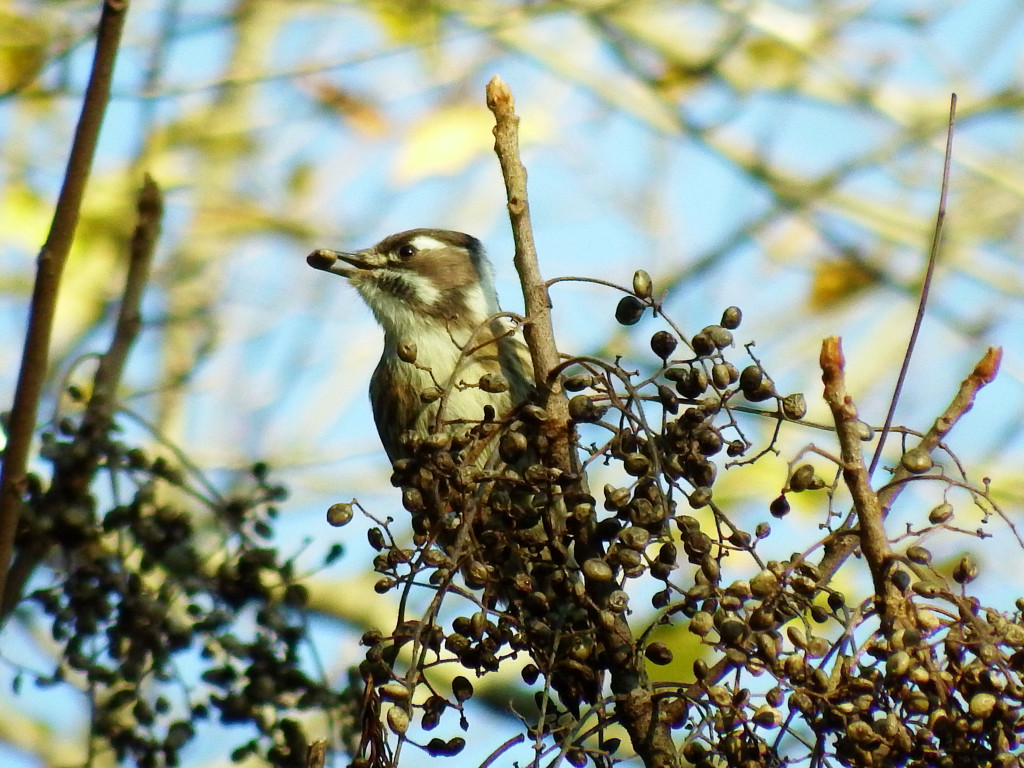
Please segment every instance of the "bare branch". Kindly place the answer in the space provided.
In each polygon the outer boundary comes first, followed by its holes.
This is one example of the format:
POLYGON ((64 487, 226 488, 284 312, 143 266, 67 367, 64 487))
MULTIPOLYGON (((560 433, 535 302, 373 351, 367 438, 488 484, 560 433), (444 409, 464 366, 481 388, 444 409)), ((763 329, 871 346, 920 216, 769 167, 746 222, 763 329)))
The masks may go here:
POLYGON ((108 0, 104 4, 98 29, 94 60, 63 183, 48 236, 37 259, 37 273, 29 312, 28 327, 0 475, 0 595, 5 592, 8 565, 11 561, 26 478, 27 460, 48 365, 50 341, 61 277, 74 237, 83 196, 109 95, 114 65, 124 23, 127 3, 108 0))
POLYGON ((951 162, 953 133, 955 124, 957 98, 955 92, 951 98, 941 189, 931 248, 919 299, 916 317, 884 424, 869 469, 869 474, 873 474, 880 460, 885 442, 892 425, 895 412, 920 330, 928 301, 932 278, 938 257, 945 214, 951 162))
MULTIPOLYGON (((495 118, 495 147, 505 180, 510 218, 516 246, 515 265, 522 284, 527 318, 524 333, 533 358, 535 380, 544 397, 549 417, 548 434, 552 447, 551 464, 567 471, 576 471, 578 462, 573 451, 573 428, 566 399, 556 372, 560 363, 550 319, 550 301, 538 265, 530 221, 526 184, 526 171, 520 159, 517 133, 519 119, 514 110, 514 99, 506 84, 497 75, 487 85, 487 103, 495 118)), ((630 736, 633 747, 649 768, 667 768, 678 765, 678 758, 665 713, 646 678, 631 629, 621 611, 598 610, 606 596, 595 591, 591 619, 609 660, 609 670, 617 715, 630 736)), ((585 530, 576 537, 575 555, 581 561, 601 554, 585 530)))
POLYGON ((870 472, 864 461, 857 409, 845 388, 844 367, 845 362, 839 337, 828 337, 823 343, 820 358, 825 399, 832 413, 840 445, 842 473, 857 512, 859 542, 871 573, 875 591, 875 602, 887 632, 892 629, 900 611, 901 595, 888 578, 892 564, 892 556, 883 522, 883 511, 878 498, 870 483, 870 472))
MULTIPOLYGON (((129 351, 137 336, 140 326, 140 305, 148 279, 162 214, 162 198, 158 187, 147 174, 137 202, 137 221, 131 243, 128 271, 112 340, 107 352, 102 356, 94 380, 94 386, 75 439, 78 449, 73 454, 81 458, 73 464, 62 467, 53 479, 47 498, 57 500, 56 504, 67 504, 69 499, 77 499, 87 494, 103 450, 103 439, 109 430, 113 413, 116 389, 120 382, 129 351)), ((24 585, 45 552, 30 546, 19 552, 11 567, 4 586, 0 620, 5 619, 19 602, 24 585)))

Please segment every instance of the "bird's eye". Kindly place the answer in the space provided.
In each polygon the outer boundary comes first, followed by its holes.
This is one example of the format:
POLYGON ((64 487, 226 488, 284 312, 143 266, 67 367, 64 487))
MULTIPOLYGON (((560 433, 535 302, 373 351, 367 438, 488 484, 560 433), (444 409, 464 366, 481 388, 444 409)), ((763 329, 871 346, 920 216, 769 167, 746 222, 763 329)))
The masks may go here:
POLYGON ((410 244, 405 244, 398 249, 398 254, 401 258, 406 259, 410 258, 417 252, 417 248, 410 244))

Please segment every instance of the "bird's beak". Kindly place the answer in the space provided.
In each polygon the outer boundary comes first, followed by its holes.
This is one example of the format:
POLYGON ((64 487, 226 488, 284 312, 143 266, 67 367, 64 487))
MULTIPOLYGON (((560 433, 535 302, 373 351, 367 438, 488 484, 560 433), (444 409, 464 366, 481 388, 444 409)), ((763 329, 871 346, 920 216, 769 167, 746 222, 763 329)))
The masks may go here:
POLYGON ((368 252, 351 253, 341 252, 325 249, 317 249, 307 256, 307 264, 316 269, 337 274, 347 278, 351 278, 361 271, 368 270, 380 265, 376 264, 368 252))

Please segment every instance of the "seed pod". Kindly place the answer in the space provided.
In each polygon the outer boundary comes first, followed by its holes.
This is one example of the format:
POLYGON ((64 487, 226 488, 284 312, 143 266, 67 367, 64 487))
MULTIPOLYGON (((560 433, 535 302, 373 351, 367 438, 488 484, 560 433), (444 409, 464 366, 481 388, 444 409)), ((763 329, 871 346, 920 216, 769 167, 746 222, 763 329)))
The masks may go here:
POLYGON ((500 373, 486 373, 480 378, 478 386, 485 392, 490 393, 503 393, 509 389, 509 382, 500 373))
POLYGON ((705 357, 711 354, 716 350, 716 346, 711 337, 704 333, 697 333, 691 340, 691 345, 695 353, 701 357, 705 357))
POLYGON ((926 598, 934 598, 942 594, 943 590, 942 585, 935 582, 919 581, 912 584, 912 590, 917 594, 926 598))
POLYGON ((463 570, 466 586, 472 590, 478 590, 482 589, 489 583, 490 575, 487 566, 477 560, 472 560, 465 566, 463 570))
POLYGON ((679 409, 679 401, 672 389, 662 383, 657 386, 658 398, 665 410, 672 414, 676 414, 679 409))
POLYGON ((644 303, 634 296, 628 295, 619 300, 615 313, 615 318, 620 324, 628 326, 636 324, 642 317, 645 307, 644 303))
POLYGON ((954 568, 952 575, 954 580, 960 584, 965 584, 974 580, 978 574, 978 568, 969 554, 965 553, 954 568))
POLYGON ((528 446, 528 441, 525 435, 519 432, 505 432, 499 440, 498 451, 500 458, 505 462, 509 464, 513 464, 525 453, 528 446))
POLYGON ((397 706, 393 706, 388 710, 387 717, 387 721, 389 726, 394 733, 401 735, 407 731, 410 721, 408 712, 397 706))
POLYGON ((678 342, 675 336, 671 333, 667 331, 657 331, 651 338, 650 345, 653 352, 664 361, 668 359, 676 349, 678 342))
POLYGON ((430 386, 423 389, 420 394, 420 398, 423 403, 428 404, 439 400, 443 395, 443 391, 439 388, 435 386, 430 386))
POLYGON ((707 426, 705 427, 700 427, 694 430, 693 437, 697 444, 697 448, 702 455, 707 456, 712 456, 718 453, 721 449, 723 445, 723 441, 721 435, 714 426, 707 426))
POLYGON ((901 459, 901 465, 904 469, 913 474, 923 474, 933 467, 933 461, 927 451, 919 447, 915 447, 910 449, 904 453, 901 459))
POLYGON ((802 419, 806 415, 807 409, 807 405, 804 396, 800 393, 794 393, 783 398, 781 403, 783 414, 786 418, 794 421, 802 419))
POLYGON ((650 532, 641 527, 635 526, 631 526, 620 532, 619 539, 622 544, 632 550, 641 551, 646 547, 650 540, 650 532))
POLYGON ((745 368, 741 374, 739 379, 741 391, 746 399, 752 402, 759 402, 769 399, 775 395, 774 385, 759 366, 752 365, 745 368))
POLYGON ((461 703, 471 698, 474 691, 471 683, 466 677, 459 675, 454 678, 452 682, 452 691, 457 701, 461 703))
POLYGON ((327 520, 330 525, 336 527, 341 527, 349 523, 352 519, 354 515, 353 507, 352 503, 337 503, 330 506, 327 512, 327 520))
POLYGON ((671 663, 673 656, 672 652, 664 642, 656 641, 649 644, 645 650, 645 654, 648 660, 657 665, 665 665, 671 663))
POLYGON ((414 513, 422 511, 425 507, 421 491, 413 487, 406 487, 402 489, 402 503, 404 508, 409 512, 414 513))
POLYGON ((606 604, 609 609, 616 612, 620 612, 625 611, 628 606, 629 600, 628 594, 622 590, 616 590, 607 596, 606 604))
POLYGON ((872 427, 862 420, 858 420, 854 425, 858 436, 862 441, 868 441, 873 439, 874 435, 874 431, 872 427))
POLYGON ((628 474, 634 477, 640 477, 648 473, 650 469, 650 461, 643 453, 635 452, 627 455, 624 460, 623 467, 628 474))
POLYGON ((709 338, 716 348, 720 350, 733 345, 733 336, 731 332, 719 325, 710 325, 701 330, 701 335, 705 335, 709 338))
POLYGON ((691 619, 689 625, 689 631, 699 637, 703 637, 707 635, 713 627, 713 617, 709 612, 703 611, 698 611, 691 619))
POLYGON ((368 541, 371 547, 378 552, 384 549, 386 545, 386 540, 383 533, 380 528, 374 527, 369 529, 367 533, 368 541))
POLYGON ((930 512, 928 517, 929 521, 932 525, 938 525, 944 523, 950 519, 953 513, 953 506, 948 503, 942 503, 933 508, 930 512))
POLYGON ((996 697, 989 693, 976 693, 971 699, 969 705, 969 710, 972 716, 979 719, 987 718, 992 712, 997 702, 996 697))
POLYGON ((569 412, 570 416, 574 421, 584 423, 591 423, 599 421, 608 409, 607 406, 598 406, 590 396, 581 394, 570 399, 569 404, 569 412))
POLYGON ((614 577, 614 571, 605 560, 598 558, 590 558, 584 562, 582 568, 585 578, 588 582, 603 583, 610 582, 614 577))
POLYGON ((714 364, 712 371, 712 378, 715 384, 719 389, 723 389, 739 380, 739 371, 732 363, 726 362, 714 364))
POLYGON ((906 592, 910 585, 910 576, 907 571, 900 569, 895 569, 889 577, 892 584, 902 593, 906 593, 906 592))
POLYGON ((415 363, 417 356, 417 347, 414 341, 403 340, 398 343, 397 348, 397 354, 400 360, 409 364, 415 363))
POLYGON ((712 496, 712 491, 710 487, 704 486, 697 486, 689 495, 688 500, 692 509, 699 509, 705 507, 710 503, 712 496))
POLYGON ((593 375, 586 373, 574 374, 565 378, 563 384, 564 388, 568 391, 577 392, 593 386, 595 381, 593 375))
POLYGON ((606 484, 603 490, 605 498, 604 508, 609 511, 617 511, 625 507, 629 502, 630 492, 628 488, 617 487, 610 484, 606 484))
POLYGON ((816 490, 824 487, 824 481, 819 477, 815 475, 813 466, 809 464, 804 464, 796 469, 790 479, 789 485, 791 490, 795 492, 799 492, 807 490, 816 490))
POLYGON ((742 313, 739 307, 733 306, 729 306, 723 313, 722 318, 720 323, 722 327, 731 330, 736 328, 740 325, 742 318, 742 313))
POLYGON ((652 294, 652 281, 650 276, 645 270, 639 269, 634 274, 632 284, 634 294, 641 299, 649 299, 652 294))
POLYGON ((706 373, 700 365, 686 368, 670 369, 679 372, 676 382, 676 389, 682 396, 691 399, 696 398, 703 394, 707 388, 708 384, 708 378, 706 373))
POLYGON ((393 680, 379 687, 379 694, 382 700, 400 702, 407 702, 410 698, 410 691, 403 681, 393 680))

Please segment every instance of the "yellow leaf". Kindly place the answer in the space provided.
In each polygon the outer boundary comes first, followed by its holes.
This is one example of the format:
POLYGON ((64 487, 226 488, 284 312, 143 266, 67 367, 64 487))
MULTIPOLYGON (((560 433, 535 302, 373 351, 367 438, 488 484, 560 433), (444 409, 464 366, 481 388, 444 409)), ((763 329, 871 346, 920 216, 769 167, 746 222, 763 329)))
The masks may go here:
POLYGON ((812 309, 817 310, 826 308, 851 297, 858 292, 875 284, 878 280, 871 271, 851 260, 822 259, 815 267, 809 302, 812 309))
POLYGON ((377 137, 384 133, 387 127, 387 122, 374 101, 351 90, 342 88, 325 81, 310 81, 309 88, 315 101, 327 111, 335 113, 356 130, 366 136, 377 137))
POLYGON ((403 43, 430 43, 437 40, 440 28, 442 13, 430 3, 425 3, 420 0, 376 0, 369 5, 377 14, 384 28, 393 40, 403 43))
POLYGON ((460 104, 443 107, 431 113, 411 127, 405 144, 397 159, 394 171, 395 182, 403 185, 432 176, 452 175, 461 171, 477 158, 492 151, 493 139, 491 131, 492 121, 490 113, 478 105, 460 104))
POLYGON ((0 9, 0 93, 6 93, 25 86, 35 79, 47 60, 47 48, 50 41, 50 28, 39 19, 18 15, 7 9, 0 9))

